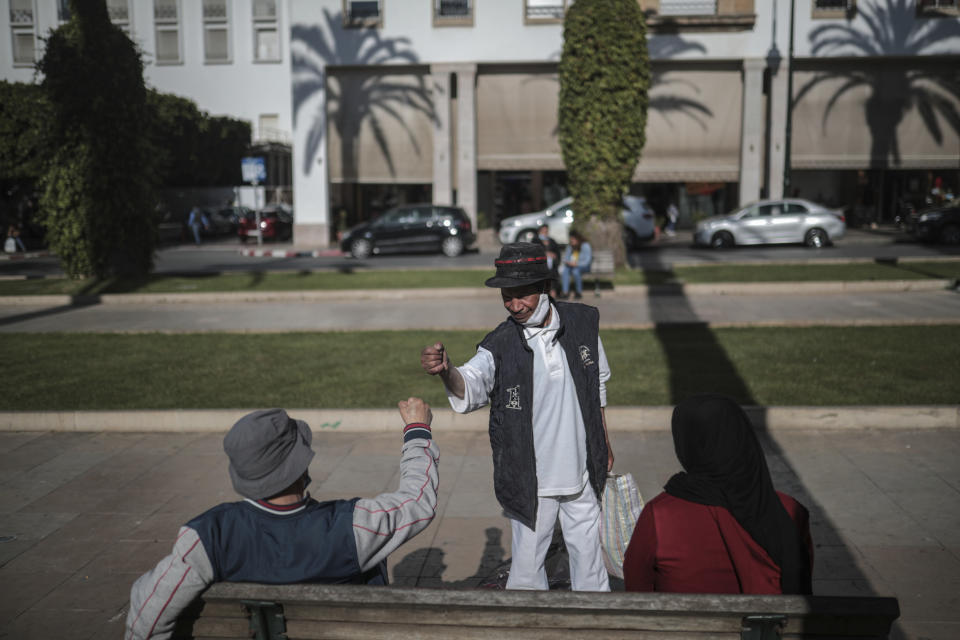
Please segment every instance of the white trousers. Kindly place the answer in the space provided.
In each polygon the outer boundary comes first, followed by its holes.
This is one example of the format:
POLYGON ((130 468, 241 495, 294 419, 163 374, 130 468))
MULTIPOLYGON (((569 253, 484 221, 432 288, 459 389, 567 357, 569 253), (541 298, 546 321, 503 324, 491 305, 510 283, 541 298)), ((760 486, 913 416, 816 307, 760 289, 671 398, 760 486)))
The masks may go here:
POLYGON ((532 530, 514 519, 510 519, 512 530, 512 561, 506 588, 522 590, 545 590, 549 588, 544 564, 558 516, 569 556, 571 585, 573 591, 610 591, 609 582, 602 555, 601 542, 601 509, 589 482, 580 494, 574 496, 538 498, 536 530, 532 530))

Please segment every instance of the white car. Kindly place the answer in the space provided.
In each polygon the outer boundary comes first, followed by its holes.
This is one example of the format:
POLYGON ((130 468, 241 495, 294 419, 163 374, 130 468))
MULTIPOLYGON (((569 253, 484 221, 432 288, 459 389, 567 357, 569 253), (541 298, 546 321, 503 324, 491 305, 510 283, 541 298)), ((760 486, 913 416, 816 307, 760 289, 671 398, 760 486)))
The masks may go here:
POLYGON ((806 200, 797 199, 762 201, 746 205, 726 215, 707 218, 697 224, 694 235, 694 244, 722 248, 738 245, 789 243, 801 243, 818 248, 831 244, 833 240, 843 237, 846 229, 845 218, 842 211, 830 209, 806 200))
MULTIPOLYGON (((571 207, 573 197, 567 197, 540 211, 509 217, 501 221, 499 237, 502 244, 517 242, 532 242, 536 237, 539 227, 546 223, 549 230, 549 234, 558 244, 565 245, 569 240, 569 230, 574 218, 574 213, 571 207)), ((629 247, 654 237, 655 215, 643 196, 628 196, 624 196, 624 207, 621 212, 621 219, 624 225, 624 239, 629 247)))

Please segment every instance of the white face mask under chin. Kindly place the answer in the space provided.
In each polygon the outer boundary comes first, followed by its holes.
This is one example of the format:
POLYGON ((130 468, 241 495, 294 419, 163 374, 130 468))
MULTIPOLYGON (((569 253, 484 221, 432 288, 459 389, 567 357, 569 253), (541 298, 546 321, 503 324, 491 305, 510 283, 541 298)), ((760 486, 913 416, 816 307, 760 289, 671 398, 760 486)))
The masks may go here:
POLYGON ((549 296, 542 292, 539 297, 538 305, 529 319, 522 323, 524 327, 536 327, 542 324, 550 310, 549 296))

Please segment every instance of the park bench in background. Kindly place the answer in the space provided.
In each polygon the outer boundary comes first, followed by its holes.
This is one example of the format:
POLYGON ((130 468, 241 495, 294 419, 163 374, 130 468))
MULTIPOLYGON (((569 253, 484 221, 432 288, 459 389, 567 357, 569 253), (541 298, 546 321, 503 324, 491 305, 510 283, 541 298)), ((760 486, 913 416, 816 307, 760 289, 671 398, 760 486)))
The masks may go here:
POLYGON ((779 638, 887 638, 893 621, 900 615, 896 598, 709 595, 650 593, 594 593, 561 591, 539 592, 487 590, 450 590, 342 585, 266 585, 247 583, 221 583, 213 585, 203 596, 203 611, 192 624, 194 638, 314 639, 318 638, 413 639, 574 640, 579 638, 679 640, 685 638, 711 639, 772 640, 779 638))
POLYGON ((595 295, 600 296, 601 282, 608 282, 612 289, 612 282, 615 271, 615 266, 613 254, 610 250, 599 249, 593 251, 590 271, 584 275, 584 279, 593 282, 595 295))

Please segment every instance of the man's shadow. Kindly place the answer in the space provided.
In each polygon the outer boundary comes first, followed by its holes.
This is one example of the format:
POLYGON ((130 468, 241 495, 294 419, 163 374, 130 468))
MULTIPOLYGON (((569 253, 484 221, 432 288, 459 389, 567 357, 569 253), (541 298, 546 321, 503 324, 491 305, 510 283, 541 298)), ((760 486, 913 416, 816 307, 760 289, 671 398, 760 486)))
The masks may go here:
MULTIPOLYGON (((444 551, 436 547, 429 547, 411 552, 394 566, 391 584, 395 586, 449 589, 505 589, 512 559, 505 557, 506 552, 502 544, 503 531, 499 528, 490 527, 485 530, 486 539, 477 569, 472 575, 461 580, 445 581, 443 575, 446 569, 444 551)), ((545 563, 550 590, 570 590, 569 560, 559 525, 556 525, 545 563)), ((623 581, 611 576, 611 590, 623 591, 623 581)))

